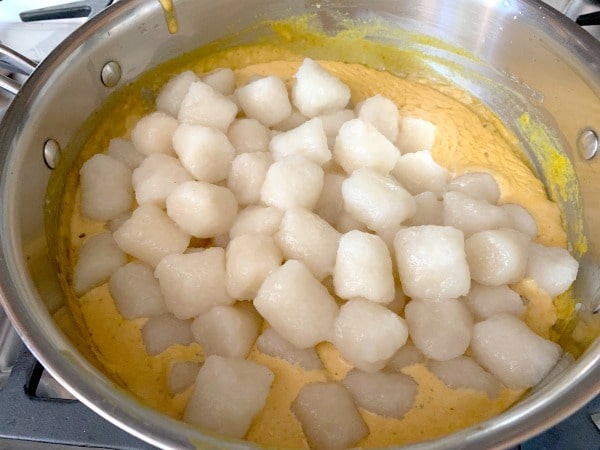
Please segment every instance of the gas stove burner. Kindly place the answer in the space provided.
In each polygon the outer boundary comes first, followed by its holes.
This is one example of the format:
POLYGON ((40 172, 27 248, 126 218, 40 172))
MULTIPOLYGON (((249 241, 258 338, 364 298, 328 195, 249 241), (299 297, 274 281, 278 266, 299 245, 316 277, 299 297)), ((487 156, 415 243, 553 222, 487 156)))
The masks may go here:
POLYGON ((546 0, 545 2, 556 9, 581 26, 598 40, 600 40, 600 1, 596 0, 546 0))
MULTIPOLYGON (((10 374, 0 389, 0 441, 19 442, 18 449, 42 450, 50 448, 54 449, 56 445, 67 446, 72 450, 90 448, 121 450, 151 450, 156 448, 138 439, 115 426, 94 413, 83 404, 77 401, 52 378, 27 350, 23 349, 12 367, 10 374)), ((17 448, 17 444, 1 448, 17 448)))
POLYGON ((576 18, 576 23, 580 25, 581 26, 589 26, 600 25, 600 11, 596 11, 598 12, 594 12, 580 15, 576 18))
POLYGON ((26 11, 21 12, 19 15, 22 21, 25 22, 71 18, 92 17, 113 3, 113 0, 86 0, 80 1, 26 11))

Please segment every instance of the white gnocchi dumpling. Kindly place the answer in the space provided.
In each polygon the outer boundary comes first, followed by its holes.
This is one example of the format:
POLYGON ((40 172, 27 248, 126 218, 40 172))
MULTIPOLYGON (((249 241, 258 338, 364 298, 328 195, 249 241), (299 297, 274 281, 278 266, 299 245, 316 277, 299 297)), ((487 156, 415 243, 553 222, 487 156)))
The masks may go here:
POLYGON ((367 300, 359 299, 353 299, 342 305, 334 323, 333 343, 344 358, 355 367, 366 372, 374 373, 383 368, 399 348, 404 345, 408 337, 408 329, 404 319, 391 311, 384 306, 367 300))
POLYGON ((309 383, 302 387, 297 396, 292 403, 291 409, 301 425, 310 448, 317 450, 340 450, 354 447, 357 443, 369 434, 369 429, 358 410, 349 391, 340 382, 325 382, 309 383))
POLYGON ((414 152, 401 155, 391 173, 410 193, 414 195, 426 192, 434 192, 439 198, 446 190, 448 175, 448 171, 437 163, 433 158, 428 150, 414 152))
POLYGON ((202 76, 202 81, 210 86, 217 91, 226 96, 233 95, 235 88, 235 75, 233 71, 229 68, 220 68, 202 76))
POLYGON ((227 178, 231 164, 235 154, 235 150, 224 133, 217 129, 203 126, 183 123, 173 133, 173 147, 183 167, 194 176, 196 180, 214 183, 221 181, 227 178))
POLYGON ((108 148, 106 152, 107 155, 123 163, 132 170, 139 166, 144 159, 144 155, 137 151, 129 139, 128 140, 121 138, 115 138, 110 140, 108 148))
POLYGON ((357 230, 367 232, 368 230, 365 224, 356 219, 353 215, 346 211, 342 209, 337 218, 335 225, 336 229, 341 233, 346 233, 353 230, 357 230))
POLYGON ((109 283, 109 291, 121 315, 126 319, 131 320, 143 317, 151 317, 167 313, 168 311, 161 292, 158 281, 154 276, 154 270, 149 266, 142 263, 131 262, 116 270, 111 277, 109 283))
POLYGON ((272 135, 273 137, 281 132, 286 132, 294 129, 306 122, 309 119, 306 117, 296 109, 292 107, 292 112, 287 118, 271 127, 272 135))
POLYGON ((388 373, 382 372, 370 373, 352 369, 341 382, 350 391, 356 402, 360 407, 375 414, 400 420, 413 407, 418 391, 418 384, 410 377, 401 373, 388 373))
MULTIPOLYGON (((214 247, 220 247, 224 249, 226 249, 229 244, 231 240, 228 234, 221 234, 223 235, 216 236, 210 239, 210 245, 214 247)), ((190 248, 185 252, 192 252, 192 250, 203 250, 203 246, 199 249, 194 249, 190 248)))
POLYGON ((505 204, 500 206, 507 214, 511 225, 510 228, 513 228, 527 235, 532 239, 536 238, 538 230, 536 221, 528 210, 522 206, 517 204, 505 204))
POLYGON ((227 179, 227 186, 234 194, 239 205, 247 205, 260 202, 261 189, 265 179, 268 170, 273 161, 272 153, 266 152, 254 152, 252 153, 244 153, 237 155, 230 165, 229 172, 227 179))
POLYGON ((154 268, 162 258, 173 253, 183 253, 190 243, 190 235, 182 231, 161 209, 154 205, 148 204, 137 207, 133 214, 113 234, 114 239, 123 251, 154 268))
POLYGON ((197 81, 192 83, 183 99, 177 116, 179 121, 184 123, 201 125, 207 127, 216 128, 225 133, 229 126, 236 117, 238 110, 237 104, 203 81, 197 81))
POLYGON ((384 371, 391 372, 401 372, 406 367, 416 364, 426 363, 427 359, 419 349, 414 344, 410 338, 409 338, 405 344, 398 350, 388 362, 384 368, 384 371))
POLYGON ((500 198, 500 188, 493 176, 488 173, 482 172, 470 172, 455 178, 449 182, 448 189, 451 191, 461 192, 469 196, 492 204, 496 204, 500 198))
MULTIPOLYGON (((403 225, 398 225, 392 226, 388 228, 382 229, 377 231, 377 236, 382 239, 388 248, 390 254, 394 254, 394 250, 393 243, 395 236, 400 229, 406 228, 406 225, 402 224, 403 225)), ((394 276, 396 276, 397 272, 394 261, 392 261, 394 268, 394 276)))
POLYGON ((340 233, 319 216, 303 208, 293 208, 285 211, 278 230, 274 237, 277 244, 282 251, 286 259, 295 259, 303 261, 317 279, 321 280, 333 273, 340 237, 340 233))
POLYGON ((212 247, 199 252, 184 254, 173 254, 165 256, 156 267, 155 275, 158 280, 167 308, 179 319, 188 319, 193 318, 217 305, 230 305, 234 303, 234 299, 227 293, 225 282, 226 277, 225 260, 225 251, 218 247, 212 247))
POLYGON ((327 139, 321 118, 313 118, 290 130, 279 134, 273 137, 270 142, 269 148, 275 160, 277 161, 287 156, 294 155, 301 155, 321 166, 331 160, 332 156, 328 146, 327 139))
POLYGON ((227 136, 230 142, 234 147, 237 154, 257 152, 267 152, 270 140, 270 130, 256 119, 244 118, 234 120, 227 132, 227 136))
POLYGON ((435 142, 437 127, 432 123, 426 120, 415 117, 405 116, 400 118, 398 136, 395 142, 396 146, 403 154, 426 150, 431 150, 435 142))
POLYGON ((127 262, 126 256, 114 240, 110 233, 104 232, 87 238, 80 249, 78 261, 74 268, 73 281, 73 286, 77 294, 83 294, 107 281, 111 275, 127 262))
POLYGON ((316 62, 309 58, 305 58, 294 76, 294 82, 291 93, 292 102, 305 117, 312 118, 321 114, 327 114, 346 107, 350 99, 350 90, 348 86, 316 62))
POLYGON ((444 225, 455 227, 463 231, 466 237, 481 231, 509 227, 513 224, 506 210, 498 206, 490 204, 486 201, 477 199, 458 191, 449 191, 443 197, 443 215, 444 225))
POLYGON ((299 155, 291 155, 273 163, 267 171, 261 191, 261 201, 267 205, 276 207, 283 210, 298 207, 311 210, 316 206, 322 190, 324 173, 322 168, 317 164, 299 155))
POLYGON ((308 371, 319 370, 323 368, 321 361, 315 348, 299 349, 284 339, 272 328, 266 328, 256 341, 256 347, 260 352, 273 357, 285 360, 291 364, 295 364, 308 371))
POLYGON ((110 220, 131 209, 133 200, 133 191, 131 183, 131 169, 123 163, 109 156, 102 154, 96 154, 85 162, 80 169, 80 178, 81 198, 80 209, 83 216, 93 220, 103 221, 110 220))
POLYGON ((399 128, 400 114, 395 103, 388 99, 378 94, 359 103, 356 107, 356 113, 358 117, 372 124, 379 131, 391 142, 395 142, 398 136, 399 128))
POLYGON ((494 286, 485 286, 473 281, 470 292, 464 298, 465 303, 474 316, 476 320, 485 320, 497 314, 510 314, 516 317, 521 317, 525 311, 525 306, 519 294, 506 285, 494 286))
POLYGON ((201 346, 205 356, 217 355, 229 357, 245 358, 253 346, 259 334, 262 319, 252 308, 224 305, 217 305, 195 318, 191 325, 191 329, 195 339, 201 346))
POLYGON ((351 109, 340 109, 340 110, 317 116, 321 121, 327 138, 328 148, 333 150, 336 138, 342 125, 348 121, 356 118, 355 112, 351 109))
POLYGON ((525 276, 534 280, 538 286, 544 290, 549 296, 553 298, 566 291, 575 280, 578 272, 579 266, 578 262, 571 256, 567 250, 559 247, 548 247, 532 242, 529 246, 528 258, 525 276))
POLYGON ((241 210, 236 217, 229 231, 229 237, 233 239, 239 236, 247 234, 262 234, 272 236, 278 231, 284 212, 277 208, 270 206, 265 206, 251 205, 241 210))
POLYGON ((415 214, 410 218, 405 221, 406 225, 416 226, 421 225, 444 225, 444 206, 443 201, 439 200, 437 195, 432 192, 423 192, 414 196, 415 206, 415 214))
POLYGON ((259 122, 268 127, 275 125, 290 116, 292 112, 292 108, 285 83, 281 78, 274 76, 267 76, 252 81, 236 90, 235 95, 242 109, 247 117, 258 120, 259 122))
POLYGON ((150 203, 164 209, 166 204, 166 199, 175 187, 184 182, 194 180, 193 176, 183 167, 177 158, 163 154, 154 154, 145 158, 141 164, 134 170, 131 178, 135 193, 136 201, 139 205, 150 203))
POLYGON ((455 228, 431 225, 425 225, 405 228, 398 231, 394 239, 394 246, 400 281, 405 294, 413 298, 436 299, 452 299, 465 295, 469 292, 471 281, 471 275, 465 252, 465 245, 463 233, 455 228))
POLYGON ((159 111, 150 114, 140 119, 131 131, 131 140, 136 150, 145 155, 149 155, 157 153, 161 153, 169 155, 173 155, 174 151, 172 143, 173 134, 179 125, 178 121, 173 117, 159 111))
POLYGON ((400 156, 400 151, 380 132, 370 123, 362 119, 358 118, 346 122, 340 127, 333 151, 333 160, 349 174, 358 169, 370 168, 386 176, 394 168, 400 156))
POLYGON ((169 393, 174 396, 184 391, 194 384, 201 366, 201 364, 193 361, 178 361, 170 365, 167 383, 168 385, 169 393))
POLYGON ((174 117, 177 117, 183 100, 187 93, 192 83, 199 81, 198 75, 191 71, 186 71, 174 76, 163 86, 156 99, 156 104, 157 110, 168 114, 174 117))
MULTIPOLYGON (((400 285, 396 286, 394 298, 391 303, 386 303, 385 306, 392 311, 399 315, 403 315, 404 308, 406 304, 409 299, 403 292, 400 285)), ((390 251, 391 254, 393 252, 393 248, 390 251)), ((392 264, 393 266, 393 259, 392 264)), ((396 277, 393 278, 396 279, 396 277)))
POLYGON ((413 196, 392 178, 380 174, 368 168, 363 168, 355 171, 342 182, 342 194, 344 209, 351 214, 354 218, 363 223, 370 229, 376 231, 384 230, 399 226, 405 220, 413 216, 415 212, 415 202, 413 196))
POLYGON ((493 399, 498 397, 501 387, 500 382, 493 376, 475 362, 472 358, 465 356, 461 356, 454 359, 443 361, 430 361, 428 364, 428 369, 447 385, 450 389, 465 388, 485 392, 489 398, 493 399))
POLYGON ((343 201, 341 189, 345 178, 343 175, 328 171, 324 175, 322 192, 314 209, 315 213, 325 220, 331 225, 335 227, 338 219, 343 210, 343 201))
POLYGON ((274 376, 271 370, 257 363, 238 358, 233 358, 211 355, 205 361, 197 376, 194 389, 184 411, 183 420, 191 424, 208 429, 220 434, 240 439, 246 435, 254 418, 264 407, 274 376))
POLYGON ((231 297, 240 300, 253 300, 256 296, 260 287, 267 276, 274 270, 282 264, 283 258, 282 253, 271 236, 259 234, 247 234, 233 238, 226 247, 226 287, 231 297))
POLYGON ((133 211, 129 210, 131 211, 127 211, 108 221, 105 227, 106 228, 111 232, 113 233, 124 223, 132 216, 133 211))
POLYGON ((148 319, 141 328, 141 335, 148 355, 154 356, 158 355, 174 345, 181 345, 185 346, 194 342, 194 338, 191 329, 191 320, 181 320, 175 317, 171 314, 162 314, 164 315, 154 316, 148 319))
POLYGON ((467 307, 461 301, 454 299, 436 300, 414 299, 405 306, 405 317, 411 339, 416 347, 428 358, 440 361, 445 361, 462 355, 470 345, 473 323, 471 315, 467 307))
POLYGON ((238 204, 234 195, 229 189, 209 183, 200 181, 189 181, 180 184, 170 193, 166 200, 167 215, 186 233, 199 238, 207 238, 219 236, 228 232, 236 216, 238 209, 238 204))
POLYGON ((512 389, 527 389, 539 383, 550 371, 560 358, 562 351, 559 345, 538 335, 528 328, 524 322, 510 315, 497 315, 478 323, 474 326, 471 347, 473 358, 487 370, 499 379, 503 384, 512 389))
POLYGON ((344 299, 360 298, 379 303, 389 303, 393 301, 395 296, 395 285, 391 257, 386 244, 381 238, 375 235, 354 230, 341 236, 335 260, 335 269, 333 273, 333 282, 336 295, 344 299))
POLYGON ((295 260, 288 260, 281 266, 270 273, 262 284, 254 301, 254 305, 263 318, 277 331, 279 335, 299 349, 303 349, 313 347, 320 342, 331 339, 334 321, 338 313, 338 306, 325 287, 318 281, 301 261, 295 260))
POLYGON ((502 228, 500 229, 483 231, 474 234, 465 241, 465 251, 472 278, 481 284, 491 286, 497 286, 519 282, 525 276, 528 258, 530 238, 526 235, 516 230, 502 228))

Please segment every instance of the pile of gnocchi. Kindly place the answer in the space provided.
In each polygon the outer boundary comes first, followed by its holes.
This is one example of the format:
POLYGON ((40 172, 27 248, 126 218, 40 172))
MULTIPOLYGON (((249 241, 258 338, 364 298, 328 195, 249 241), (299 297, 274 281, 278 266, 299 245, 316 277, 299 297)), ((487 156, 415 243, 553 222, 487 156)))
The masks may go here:
POLYGON ((578 262, 564 249, 536 244, 537 224, 529 212, 517 204, 499 205, 500 189, 488 173, 470 173, 454 178, 429 153, 436 136, 436 125, 415 117, 403 117, 394 102, 378 94, 352 106, 349 86, 307 57, 295 73, 291 89, 277 76, 253 77, 237 88, 233 70, 225 68, 200 76, 188 70, 168 81, 156 98, 156 111, 138 120, 127 139, 113 138, 107 150, 88 159, 80 169, 81 216, 106 223, 107 231, 85 239, 73 272, 72 288, 79 297, 105 282, 124 319, 147 318, 141 330, 148 355, 157 355, 173 345, 200 344, 206 358, 203 364, 183 362, 172 367, 168 385, 174 395, 195 384, 184 414, 185 422, 242 439, 265 404, 275 374, 268 367, 246 359, 252 348, 310 371, 324 369, 315 346, 329 341, 353 368, 343 380, 306 384, 290 406, 312 448, 345 448, 354 446, 370 432, 358 409, 400 419, 412 408, 419 385, 401 369, 419 361, 452 388, 469 387, 496 397, 501 387, 527 390, 547 375, 561 356, 560 346, 534 333, 522 320, 526 304, 510 286, 528 277, 553 298, 568 289, 578 274, 578 262))

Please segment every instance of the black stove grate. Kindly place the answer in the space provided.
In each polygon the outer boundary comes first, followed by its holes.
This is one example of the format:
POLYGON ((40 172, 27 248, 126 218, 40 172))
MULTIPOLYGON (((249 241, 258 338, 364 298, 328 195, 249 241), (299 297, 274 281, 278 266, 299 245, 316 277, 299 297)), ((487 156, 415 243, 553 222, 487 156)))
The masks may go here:
POLYGON ((27 349, 23 349, 17 359, 10 373, 0 390, 0 439, 15 441, 23 441, 31 444, 67 446, 77 448, 95 448, 121 450, 150 450, 155 448, 120 429, 93 412, 82 403, 71 398, 50 398, 45 391, 43 396, 38 393, 41 379, 45 371, 27 349))

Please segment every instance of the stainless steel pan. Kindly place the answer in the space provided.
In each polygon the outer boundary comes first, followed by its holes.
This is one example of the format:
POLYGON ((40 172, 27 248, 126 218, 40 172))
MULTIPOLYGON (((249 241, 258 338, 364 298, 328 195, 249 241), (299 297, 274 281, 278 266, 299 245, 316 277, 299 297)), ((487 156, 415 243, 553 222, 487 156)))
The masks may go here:
MULTIPOLYGON (((431 66, 453 81, 467 89, 495 111, 523 141, 535 167, 543 167, 536 144, 518 122, 519 113, 529 110, 549 134, 545 137, 563 148, 576 171, 579 195, 563 198, 553 190, 569 221, 569 236, 574 239, 577 220, 583 219, 590 249, 580 256, 582 268, 576 288, 582 302, 581 315, 589 317, 600 300, 600 273, 598 246, 600 239, 599 157, 589 159, 595 145, 593 126, 600 126, 600 45, 590 36, 555 11, 533 0, 394 1, 390 0, 355 1, 229 0, 220 1, 182 0, 175 2, 180 31, 170 35, 158 0, 131 0, 119 2, 87 23, 57 48, 33 73, 12 102, 0 129, 0 280, 2 304, 29 348, 50 372, 79 399, 103 417, 141 438, 162 448, 242 448, 249 444, 219 438, 165 417, 145 407, 116 386, 79 354, 54 324, 47 305, 62 301, 44 229, 44 199, 50 172, 44 159, 56 154, 73 139, 84 117, 91 115, 112 92, 158 64, 232 32, 250 27, 255 21, 314 12, 328 32, 336 29, 339 16, 367 20, 377 18, 417 33, 433 36, 473 54, 479 61, 423 43, 419 49, 438 58, 462 65, 466 70, 452 71, 450 65, 431 66)), ((465 449, 499 448, 517 443, 558 422, 600 391, 600 342, 596 341, 572 364, 501 416, 436 441, 409 447, 416 449, 460 448, 465 449)), ((63 165, 75 156, 63 154, 63 165)))

